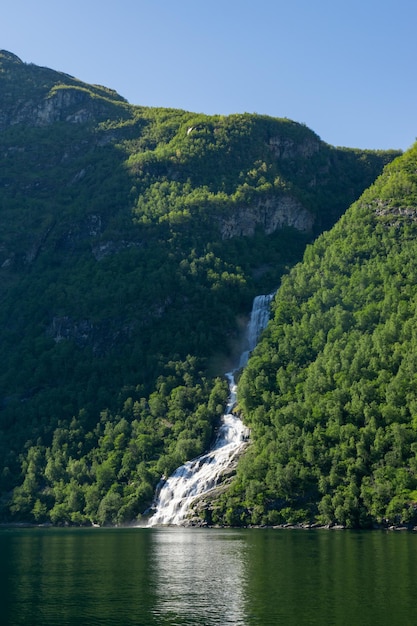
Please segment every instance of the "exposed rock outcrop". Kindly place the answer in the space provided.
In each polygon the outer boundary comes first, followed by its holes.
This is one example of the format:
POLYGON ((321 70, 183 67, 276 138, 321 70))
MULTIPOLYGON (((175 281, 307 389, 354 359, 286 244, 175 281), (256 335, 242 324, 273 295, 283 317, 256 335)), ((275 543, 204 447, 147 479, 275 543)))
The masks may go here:
POLYGON ((95 355, 100 355, 107 354, 110 350, 116 346, 126 342, 131 336, 134 329, 134 323, 124 321, 120 319, 110 319, 94 323, 87 319, 75 320, 68 316, 54 316, 49 326, 46 331, 46 335, 51 338, 57 343, 66 340, 73 341, 79 348, 90 347, 95 355))
POLYGON ((90 93, 81 88, 73 87, 55 89, 40 101, 28 100, 21 102, 17 101, 14 107, 10 108, 7 112, 3 111, 0 117, 0 128, 21 124, 26 124, 36 127, 48 126, 53 123, 62 122, 77 124, 82 124, 105 117, 110 104, 103 99, 97 98, 93 103, 90 93))
POLYGON ((306 138, 302 141, 295 141, 289 138, 285 138, 280 136, 275 136, 270 138, 269 142, 269 146, 271 150, 277 158, 285 159, 302 158, 308 158, 319 152, 321 142, 319 137, 306 138))
POLYGON ((5 85, 0 96, 0 129, 21 124, 37 127, 43 127, 58 122, 65 122, 75 124, 83 124, 93 121, 101 121, 109 118, 117 106, 117 116, 124 115, 123 104, 127 101, 113 90, 95 85, 87 85, 73 77, 47 68, 39 67, 24 63, 16 55, 4 50, 0 50, 0 57, 5 85), (20 78, 18 83, 16 77, 20 78))
POLYGON ((100 242, 96 245, 92 247, 92 252, 97 261, 99 261, 104 258, 110 255, 116 254, 121 251, 129 248, 134 247, 138 248, 143 246, 143 243, 140 241, 131 241, 121 240, 119 241, 110 241, 100 242))
POLYGON ((227 239, 238 236, 252 236, 255 232, 256 228, 259 227, 268 235, 276 231, 285 227, 292 227, 303 232, 311 232, 314 222, 314 218, 310 212, 305 209, 301 203, 289 195, 283 195, 279 197, 272 197, 265 199, 250 207, 239 207, 233 211, 218 218, 222 239, 227 239))

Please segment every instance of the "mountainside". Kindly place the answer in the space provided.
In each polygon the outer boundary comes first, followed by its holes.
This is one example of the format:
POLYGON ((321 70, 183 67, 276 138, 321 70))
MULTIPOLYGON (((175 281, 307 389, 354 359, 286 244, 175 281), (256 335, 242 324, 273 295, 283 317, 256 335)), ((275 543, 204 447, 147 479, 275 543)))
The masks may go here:
POLYGON ((377 180, 331 229, 307 248, 303 261, 285 277, 274 303, 274 316, 263 339, 242 375, 239 386, 241 409, 253 432, 254 443, 240 464, 236 478, 228 494, 213 512, 214 520, 225 519, 230 523, 266 523, 273 524, 311 522, 359 527, 394 524, 417 524, 417 149, 417 145, 389 165, 377 180))
POLYGON ((7 51, 0 52, 0 341, 2 360, 0 379, 0 463, 1 513, 4 519, 50 520, 55 523, 118 522, 133 520, 149 505, 158 478, 208 446, 226 398, 226 382, 221 377, 237 353, 243 323, 255 294, 275 288, 286 268, 300 259, 306 243, 333 224, 398 153, 334 148, 322 142, 310 129, 289 120, 255 115, 207 116, 184 111, 133 106, 109 88, 82 83, 71 76, 25 63, 7 51))

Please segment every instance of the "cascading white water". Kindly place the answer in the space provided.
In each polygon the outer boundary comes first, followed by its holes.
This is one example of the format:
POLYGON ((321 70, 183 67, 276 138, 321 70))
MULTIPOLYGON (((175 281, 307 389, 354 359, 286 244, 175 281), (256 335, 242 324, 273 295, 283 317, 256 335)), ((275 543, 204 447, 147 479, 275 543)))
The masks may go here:
POLYGON ((261 333, 266 327, 269 320, 271 302, 275 294, 273 293, 266 295, 260 295, 255 297, 249 322, 246 333, 246 345, 241 355, 239 363, 239 369, 240 369, 246 366, 250 352, 254 349, 258 342, 261 333))
MULTIPOLYGON (((240 419, 232 413, 234 407, 236 403, 236 387, 234 376, 235 369, 226 374, 229 381, 230 394, 225 413, 214 444, 210 451, 186 463, 177 469, 165 482, 161 483, 155 505, 155 512, 148 522, 148 526, 167 525, 181 525, 185 520, 193 500, 214 488, 218 483, 220 478, 246 444, 246 428, 240 419)), ((267 325, 269 318, 270 304, 274 294, 257 296, 254 300, 251 315, 246 334, 246 346, 240 358, 238 369, 245 367, 250 353, 256 345, 262 331, 267 325)))

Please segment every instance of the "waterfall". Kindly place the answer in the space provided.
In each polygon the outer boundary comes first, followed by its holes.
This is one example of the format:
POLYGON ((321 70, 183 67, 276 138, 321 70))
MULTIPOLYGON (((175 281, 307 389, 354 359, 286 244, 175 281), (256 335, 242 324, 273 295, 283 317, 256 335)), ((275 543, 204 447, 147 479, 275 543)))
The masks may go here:
POLYGON ((229 383, 229 395, 226 411, 222 418, 221 424, 214 444, 210 451, 188 462, 176 469, 166 481, 162 481, 157 490, 157 498, 154 506, 155 512, 148 522, 148 526, 167 525, 181 525, 185 520, 193 501, 217 486, 222 475, 235 459, 247 442, 247 430, 241 420, 232 412, 236 402, 236 386, 234 376, 234 372, 246 365, 250 353, 256 345, 262 331, 269 321, 270 304, 274 294, 257 296, 254 300, 250 319, 247 329, 244 349, 241 355, 238 368, 226 373, 229 383))
POLYGON ((246 345, 240 357, 239 368, 240 369, 246 366, 250 352, 254 349, 258 342, 261 333, 266 327, 269 320, 270 310, 270 304, 275 294, 273 293, 266 295, 260 295, 255 297, 249 322, 246 333, 246 345))

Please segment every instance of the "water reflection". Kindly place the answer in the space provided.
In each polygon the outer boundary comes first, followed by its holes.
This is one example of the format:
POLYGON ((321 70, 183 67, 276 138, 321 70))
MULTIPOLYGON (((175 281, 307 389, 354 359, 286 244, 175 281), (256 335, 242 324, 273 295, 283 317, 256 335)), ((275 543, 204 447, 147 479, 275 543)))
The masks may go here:
POLYGON ((173 626, 192 625, 205 626, 233 624, 235 626, 246 626, 248 622, 245 613, 245 602, 247 543, 241 533, 230 531, 175 528, 153 530, 151 559, 155 589, 155 599, 154 614, 157 618, 167 620, 162 622, 173 626))
POLYGON ((417 591, 417 535, 408 533, 358 532, 351 531, 254 530, 245 535, 251 546, 246 594, 248 599, 247 614, 251 626, 301 625, 316 626, 390 626, 394 624, 417 625, 417 609, 415 603, 417 591))
POLYGON ((142 533, 119 529, 110 530, 55 529, 0 532, 0 623, 9 626, 27 625, 32 626, 122 626, 151 626, 150 605, 152 598, 148 592, 148 570, 149 538, 142 533))
POLYGON ((13 626, 242 626, 384 626, 417 624, 417 533, 405 533, 267 530, 240 530, 160 528, 154 529, 66 529, 0 530, 0 625, 13 626))

